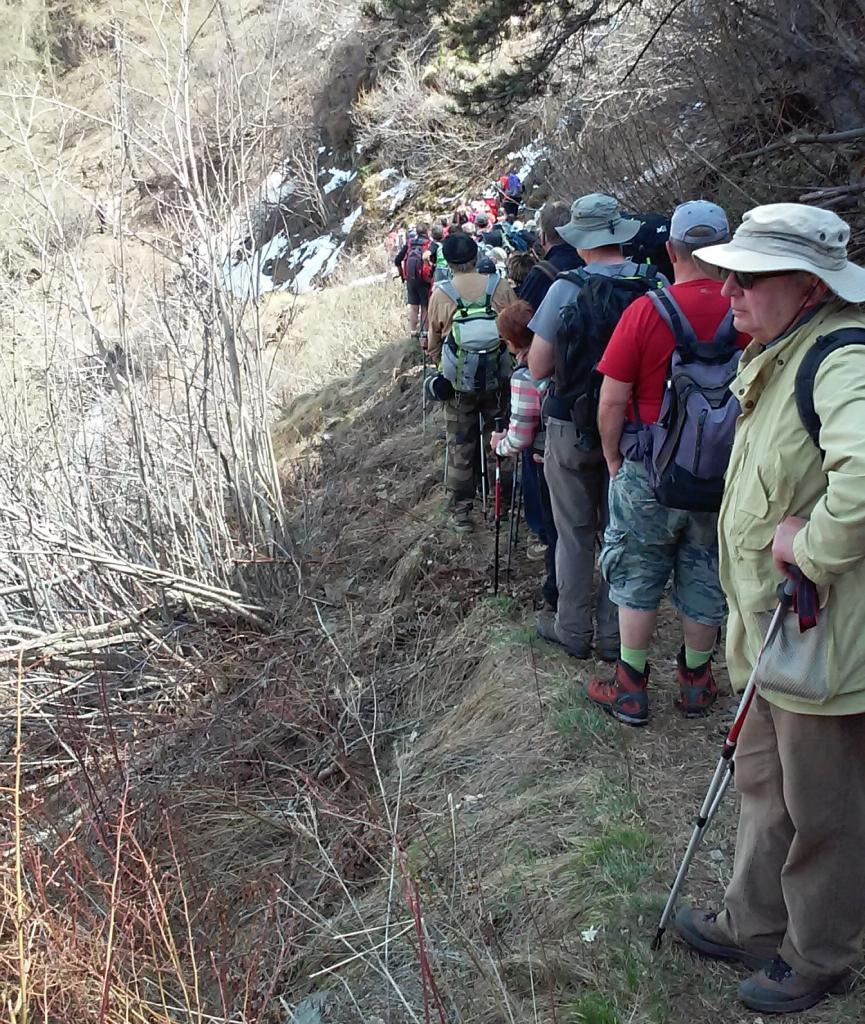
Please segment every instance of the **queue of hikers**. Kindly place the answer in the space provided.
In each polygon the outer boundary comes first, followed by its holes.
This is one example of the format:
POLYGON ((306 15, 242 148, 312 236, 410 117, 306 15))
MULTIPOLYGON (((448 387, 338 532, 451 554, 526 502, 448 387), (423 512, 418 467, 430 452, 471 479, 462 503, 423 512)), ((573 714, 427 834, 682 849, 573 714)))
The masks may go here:
POLYGON ((526 515, 547 558, 537 633, 579 660, 593 655, 612 666, 588 681, 586 699, 627 726, 646 726, 650 711, 650 649, 664 592, 679 614, 682 642, 676 661, 676 707, 686 720, 704 717, 719 697, 711 662, 724 628, 728 670, 734 690, 757 686, 737 733, 735 782, 742 799, 733 876, 719 908, 680 908, 674 924, 685 942, 706 956, 740 961, 754 972, 738 989, 746 1006, 765 1013, 799 1012, 847 986, 861 957, 865 922, 865 316, 865 270, 847 259, 850 227, 833 212, 790 202, 760 206, 746 213, 734 232, 723 208, 702 198, 682 203, 667 218, 626 216, 612 196, 590 193, 571 203, 548 201, 531 227, 526 249, 507 244, 519 214, 519 196, 501 197, 511 223, 497 221, 489 210, 431 225, 419 224, 396 259, 406 280, 410 328, 434 367, 424 393, 444 404, 450 526, 463 534, 475 528, 479 475, 486 494, 488 462, 525 496, 526 515), (787 579, 790 598, 778 608, 779 586, 787 579))

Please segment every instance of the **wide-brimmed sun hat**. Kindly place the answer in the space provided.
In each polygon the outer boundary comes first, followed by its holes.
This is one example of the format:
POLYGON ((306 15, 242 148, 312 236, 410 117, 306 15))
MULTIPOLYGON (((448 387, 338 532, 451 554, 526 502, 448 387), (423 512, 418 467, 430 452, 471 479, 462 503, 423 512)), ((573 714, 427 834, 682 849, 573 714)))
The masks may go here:
POLYGON ((832 211, 795 203, 779 203, 760 206, 747 212, 729 242, 697 249, 693 255, 701 262, 728 272, 761 273, 791 270, 801 270, 815 275, 843 300, 853 303, 865 302, 865 269, 847 260, 847 246, 850 236, 850 226, 832 211))
POLYGON ((584 196, 576 200, 571 207, 571 219, 569 224, 558 227, 557 232, 565 242, 578 249, 591 249, 611 245, 619 245, 630 241, 640 230, 640 222, 623 218, 617 201, 613 197, 597 193, 584 196))

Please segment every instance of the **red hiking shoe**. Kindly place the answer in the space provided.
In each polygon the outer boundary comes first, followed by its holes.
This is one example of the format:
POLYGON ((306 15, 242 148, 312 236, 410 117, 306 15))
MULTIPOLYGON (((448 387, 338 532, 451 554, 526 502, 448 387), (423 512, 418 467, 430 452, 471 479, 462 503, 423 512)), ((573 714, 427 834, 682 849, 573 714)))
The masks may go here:
POLYGON ((619 658, 616 662, 613 680, 592 679, 586 688, 586 695, 590 701, 623 723, 633 726, 642 726, 648 723, 648 706, 647 685, 649 673, 648 665, 642 674, 619 658))
POLYGON ((717 699, 718 690, 711 668, 711 660, 696 669, 688 669, 685 661, 684 646, 677 656, 678 681, 681 695, 674 702, 676 706, 688 720, 705 716, 717 699))

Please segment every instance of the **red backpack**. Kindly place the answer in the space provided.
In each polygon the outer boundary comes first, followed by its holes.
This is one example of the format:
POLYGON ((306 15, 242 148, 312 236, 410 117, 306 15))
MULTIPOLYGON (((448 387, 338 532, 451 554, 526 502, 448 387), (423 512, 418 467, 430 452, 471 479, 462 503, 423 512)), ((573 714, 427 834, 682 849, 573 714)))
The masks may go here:
POLYGON ((403 279, 407 281, 418 281, 424 283, 429 283, 433 280, 434 270, 432 260, 424 260, 423 256, 430 249, 431 241, 426 235, 409 240, 403 263, 403 279))

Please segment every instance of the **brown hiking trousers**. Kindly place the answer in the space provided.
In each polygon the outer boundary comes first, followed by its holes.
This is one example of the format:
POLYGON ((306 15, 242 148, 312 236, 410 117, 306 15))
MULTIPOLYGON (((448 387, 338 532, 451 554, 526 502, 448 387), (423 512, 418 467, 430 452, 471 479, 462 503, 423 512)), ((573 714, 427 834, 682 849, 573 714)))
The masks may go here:
POLYGON ((757 695, 742 730, 735 759, 735 780, 742 797, 733 876, 725 896, 725 911, 717 920, 738 946, 769 956, 780 954, 799 974, 815 978, 841 974, 861 958, 865 919, 865 715, 836 716, 799 714, 781 710, 757 695))

